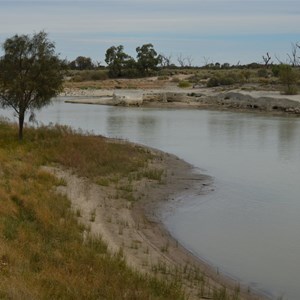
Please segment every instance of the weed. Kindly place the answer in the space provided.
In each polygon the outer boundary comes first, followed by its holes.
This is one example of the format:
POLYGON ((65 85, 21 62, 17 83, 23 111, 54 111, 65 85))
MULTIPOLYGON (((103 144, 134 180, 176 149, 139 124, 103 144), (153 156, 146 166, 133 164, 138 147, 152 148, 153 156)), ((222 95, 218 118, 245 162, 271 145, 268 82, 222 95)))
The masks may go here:
POLYGON ((110 180, 108 178, 104 178, 102 177, 97 179, 96 178, 96 182, 98 185, 105 186, 106 186, 106 187, 110 185, 110 180))
POLYGON ((141 247, 141 242, 138 240, 132 240, 131 243, 130 248, 133 249, 137 249, 135 250, 139 249, 140 245, 141 247))
POLYGON ((156 180, 160 182, 162 180, 162 176, 164 172, 163 170, 159 169, 147 169, 149 170, 145 170, 141 173, 142 177, 148 178, 148 179, 152 180, 156 180))
POLYGON ((165 245, 160 248, 161 252, 166 253, 168 253, 169 247, 169 243, 168 241, 165 245))
POLYGON ((10 240, 14 240, 17 236, 18 231, 19 223, 18 219, 11 217, 7 217, 4 222, 3 235, 5 239, 10 240))
POLYGON ((187 81, 181 81, 178 83, 178 87, 183 88, 187 88, 191 87, 191 83, 187 81))
POLYGON ((90 222, 94 222, 96 217, 96 209, 93 209, 90 213, 90 222))

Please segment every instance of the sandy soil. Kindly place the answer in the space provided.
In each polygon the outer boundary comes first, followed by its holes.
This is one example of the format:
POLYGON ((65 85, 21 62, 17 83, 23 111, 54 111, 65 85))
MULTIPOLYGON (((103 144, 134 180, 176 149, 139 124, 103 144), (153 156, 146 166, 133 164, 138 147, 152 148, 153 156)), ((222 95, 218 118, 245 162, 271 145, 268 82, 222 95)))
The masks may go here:
POLYGON ((122 89, 110 88, 112 89, 98 89, 93 87, 83 90, 76 88, 67 88, 60 96, 67 97, 65 101, 71 103, 129 106, 137 106, 163 108, 180 108, 201 109, 224 110, 243 112, 249 112, 264 113, 276 115, 281 115, 300 116, 300 95, 282 95, 279 91, 267 90, 257 90, 260 86, 244 87, 245 88, 233 86, 209 88, 202 86, 191 87, 182 89, 178 87, 176 83, 169 81, 162 82, 154 78, 151 78, 136 84, 137 88, 126 88, 126 83, 122 89), (152 83, 149 85, 144 83, 152 83))
POLYGON ((221 275, 215 270, 194 256, 173 239, 160 221, 157 213, 164 202, 174 200, 178 194, 190 193, 193 189, 199 194, 209 192, 210 188, 211 178, 195 173, 191 166, 174 156, 157 151, 151 150, 155 152, 156 157, 151 166, 165 169, 163 183, 158 183, 154 181, 144 179, 134 184, 135 196, 139 200, 134 202, 125 200, 117 196, 118 190, 113 186, 106 187, 97 185, 71 172, 57 168, 47 168, 57 176, 65 180, 66 186, 59 187, 59 191, 66 194, 71 201, 74 210, 79 220, 90 229, 85 232, 84 236, 91 234, 102 238, 107 243, 110 250, 115 253, 122 253, 128 265, 140 272, 151 274, 169 279, 180 279, 190 299, 211 299, 214 289, 226 286, 228 292, 234 294, 237 289, 241 290, 239 299, 263 299, 248 292, 246 287, 239 287, 238 283, 221 275))

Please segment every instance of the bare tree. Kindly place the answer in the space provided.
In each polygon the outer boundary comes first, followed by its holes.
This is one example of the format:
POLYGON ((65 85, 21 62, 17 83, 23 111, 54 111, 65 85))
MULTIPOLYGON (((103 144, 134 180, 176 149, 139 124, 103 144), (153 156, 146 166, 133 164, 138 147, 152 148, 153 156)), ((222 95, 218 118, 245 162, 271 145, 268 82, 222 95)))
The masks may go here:
POLYGON ((283 62, 280 57, 277 56, 277 54, 275 54, 275 57, 279 64, 283 64, 283 62))
POLYGON ((204 66, 207 66, 211 64, 212 63, 210 57, 208 57, 204 56, 203 58, 204 64, 204 66))
POLYGON ((192 67, 192 64, 193 60, 192 56, 188 56, 186 57, 187 65, 188 67, 192 67))
POLYGON ((161 59, 161 63, 162 67, 169 67, 171 64, 172 55, 171 54, 167 55, 166 55, 162 53, 160 55, 161 59))
POLYGON ((300 56, 299 58, 297 51, 299 47, 300 49, 300 45, 293 43, 291 43, 291 54, 287 53, 287 55, 289 59, 289 63, 294 67, 299 65, 299 60, 300 56))
POLYGON ((180 67, 184 68, 182 67, 192 67, 192 65, 193 59, 191 55, 189 56, 183 57, 182 53, 181 53, 177 56, 177 60, 180 66, 180 67))
POLYGON ((185 56, 184 58, 181 52, 177 57, 177 60, 181 68, 182 66, 182 68, 185 67, 185 63, 186 59, 185 56))
POLYGON ((267 67, 271 59, 271 57, 267 51, 266 56, 263 55, 262 57, 266 67, 267 67))
POLYGON ((102 61, 96 61, 93 63, 96 68, 101 68, 102 64, 102 61))

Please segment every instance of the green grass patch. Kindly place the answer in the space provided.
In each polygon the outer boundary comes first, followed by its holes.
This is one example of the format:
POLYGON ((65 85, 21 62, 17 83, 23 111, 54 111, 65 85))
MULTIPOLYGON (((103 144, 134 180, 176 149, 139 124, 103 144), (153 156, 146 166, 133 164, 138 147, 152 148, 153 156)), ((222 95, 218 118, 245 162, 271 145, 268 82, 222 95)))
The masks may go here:
MULTIPOLYGON (((101 184, 100 178, 126 177, 129 173, 142 171, 152 156, 141 148, 124 143, 118 144, 99 137, 78 135, 67 127, 43 127, 36 129, 26 128, 24 142, 18 142, 16 126, 0 122, 0 274, 0 299, 184 299, 180 284, 173 281, 164 281, 139 274, 128 268, 120 255, 112 255, 107 250, 107 246, 98 238, 89 238, 83 242, 83 231, 87 229, 78 224, 76 219, 81 213, 72 211, 69 200, 64 196, 55 192, 57 186, 65 183, 58 180, 41 169, 41 165, 62 165, 101 184)), ((122 186, 121 192, 131 199, 132 189, 129 184, 122 186)), ((93 221, 97 216, 92 213, 90 217, 93 221)), ((109 184, 103 179, 102 185, 109 184)))
MULTIPOLYGON (((135 197, 136 181, 145 178, 161 182, 164 175, 163 170, 152 167, 150 162, 153 158, 153 154, 141 147, 123 143, 118 143, 101 137, 79 134, 67 127, 59 126, 32 128, 25 128, 24 140, 19 143, 17 126, 0 121, 0 280, 0 299, 154 299, 185 299, 181 284, 181 276, 186 277, 189 282, 194 282, 196 277, 191 277, 195 272, 174 272, 162 263, 155 270, 157 277, 142 275, 126 266, 122 253, 112 255, 107 249, 107 245, 99 238, 88 236, 83 240, 84 232, 90 230, 76 221, 81 215, 80 210, 75 211, 71 209, 70 200, 55 191, 58 186, 66 185, 65 180, 60 180, 43 170, 42 166, 62 166, 102 186, 114 185, 118 188, 116 197, 132 202, 137 201, 135 197)), ((207 294, 211 299, 232 299, 225 290, 207 294)), ((92 211, 89 216, 91 223, 97 219, 96 211, 92 211)), ((119 235, 123 234, 123 230, 128 224, 119 223, 119 235)), ((208 286, 201 278, 200 287, 204 292, 208 286)), ((161 248, 161 252, 169 252, 169 245, 167 244, 161 248)), ((132 243, 133 248, 143 247, 140 243, 132 243)))
POLYGON ((183 88, 187 88, 191 87, 191 83, 189 81, 185 81, 183 80, 178 83, 178 87, 183 88))

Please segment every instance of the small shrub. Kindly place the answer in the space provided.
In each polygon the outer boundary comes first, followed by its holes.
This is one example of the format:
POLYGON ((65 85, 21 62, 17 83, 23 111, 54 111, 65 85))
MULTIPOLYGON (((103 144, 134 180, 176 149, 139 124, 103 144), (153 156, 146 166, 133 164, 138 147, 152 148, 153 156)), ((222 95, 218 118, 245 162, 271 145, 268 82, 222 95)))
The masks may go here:
POLYGON ((298 80, 298 75, 292 67, 288 65, 280 65, 279 75, 280 81, 284 86, 284 94, 289 95, 293 95, 297 94, 297 89, 296 85, 298 80))
POLYGON ((257 76, 261 78, 267 78, 269 75, 268 71, 265 69, 259 69, 257 72, 257 76))
POLYGON ((280 67, 279 65, 276 65, 272 66, 272 72, 273 76, 278 77, 279 77, 280 67))
POLYGON ((296 86, 286 86, 283 92, 283 94, 288 95, 296 95, 298 94, 298 90, 296 86))
POLYGON ((108 76, 106 72, 104 71, 90 71, 90 79, 93 80, 103 80, 108 79, 108 76))
POLYGON ((85 70, 87 71, 82 71, 77 73, 73 76, 71 80, 74 82, 93 81, 105 80, 108 79, 108 76, 106 71, 102 70, 85 70))
POLYGON ((244 80, 248 81, 249 80, 251 76, 251 72, 248 70, 244 70, 241 72, 241 76, 242 76, 244 80))
POLYGON ((17 237, 18 231, 19 222, 17 219, 10 217, 8 218, 6 218, 4 223, 3 234, 4 238, 8 240, 13 240, 17 237))
POLYGON ((191 83, 187 81, 183 81, 185 80, 181 81, 178 83, 178 87, 183 88, 189 88, 191 85, 191 83))
POLYGON ((207 87, 215 87, 220 85, 220 82, 218 77, 212 77, 208 80, 207 85, 207 87))
POLYGON ((233 74, 227 74, 229 75, 218 76, 214 76, 209 79, 207 83, 207 87, 213 87, 227 85, 231 85, 237 82, 239 82, 238 81, 237 77, 233 74))
POLYGON ((167 76, 158 76, 158 78, 156 79, 161 80, 167 80, 170 78, 167 76))
POLYGON ((161 181, 162 180, 163 170, 159 169, 150 169, 143 172, 143 177, 153 180, 161 181))
POLYGON ((179 83, 180 81, 181 80, 177 77, 173 77, 171 81, 175 83, 179 83))

